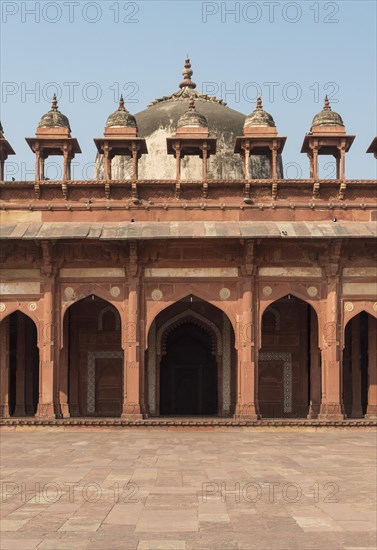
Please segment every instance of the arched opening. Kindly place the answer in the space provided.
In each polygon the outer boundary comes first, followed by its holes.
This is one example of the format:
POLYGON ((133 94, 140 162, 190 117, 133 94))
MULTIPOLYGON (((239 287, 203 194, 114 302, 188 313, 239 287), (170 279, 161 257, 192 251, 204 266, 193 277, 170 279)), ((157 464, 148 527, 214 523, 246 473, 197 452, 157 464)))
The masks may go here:
POLYGON ((2 382, 1 399, 3 416, 34 416, 37 412, 39 392, 39 349, 37 343, 37 329, 35 323, 26 315, 17 310, 1 322, 1 346, 2 350, 1 357, 2 382))
POLYGON ((209 416, 220 415, 229 416, 234 409, 235 365, 234 333, 228 318, 220 309, 194 296, 188 296, 162 311, 153 322, 148 337, 148 347, 146 357, 147 372, 145 377, 148 381, 147 390, 148 413, 152 416, 160 415, 181 416, 209 416))
POLYGON ((69 412, 71 416, 88 416, 117 417, 121 415, 123 402, 123 351, 121 347, 121 322, 119 314, 115 307, 99 297, 92 295, 73 304, 66 313, 64 319, 64 338, 65 344, 61 360, 67 364, 66 375, 68 379, 68 385, 67 389, 69 412))
POLYGON ((318 322, 316 313, 310 305, 302 300, 292 295, 288 295, 272 303, 264 312, 262 318, 262 346, 259 353, 258 370, 258 390, 259 408, 261 416, 267 418, 296 417, 304 417, 315 418, 319 412, 321 396, 321 372, 320 351, 318 347, 318 322))
POLYGON ((216 415, 218 399, 217 376, 217 366, 216 359, 212 352, 211 335, 202 327, 188 321, 176 328, 169 334, 166 344, 166 355, 162 358, 160 366, 160 414, 165 415, 216 415))
POLYGON ((350 320, 346 326, 345 333, 343 357, 343 399, 346 415, 350 418, 360 418, 366 415, 377 416, 377 320, 369 314, 365 312, 361 312, 350 320))

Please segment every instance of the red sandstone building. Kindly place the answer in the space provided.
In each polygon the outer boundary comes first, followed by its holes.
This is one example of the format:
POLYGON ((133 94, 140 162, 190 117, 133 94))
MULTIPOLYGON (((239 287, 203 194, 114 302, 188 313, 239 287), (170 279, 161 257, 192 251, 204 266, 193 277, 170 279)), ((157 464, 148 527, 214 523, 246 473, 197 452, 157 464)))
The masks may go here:
MULTIPOLYGON (((302 153, 308 154, 308 180, 283 180, 281 159, 286 138, 279 135, 274 121, 258 100, 256 108, 248 117, 227 107, 222 101, 195 91, 190 63, 187 59, 179 91, 156 101, 134 117, 126 109, 123 101, 108 119, 103 136, 94 140, 98 152, 95 177, 92 181, 71 181, 70 162, 81 150, 54 98, 51 111, 42 117, 34 137, 26 139, 36 156, 36 181, 0 183, 2 256, 0 317, 1 361, 0 405, 2 418, 27 416, 45 419, 79 417, 119 417, 130 420, 163 416, 200 416, 249 419, 268 418, 303 418, 327 420, 350 418, 377 418, 376 180, 346 180, 345 156, 354 139, 327 101, 304 138, 302 153), (45 180, 44 161, 50 155, 63 156, 64 181, 45 180), (337 174, 334 180, 320 178, 317 159, 322 153, 336 157, 337 174)), ((15 153, 1 131, 0 154, 3 180, 6 157, 15 153)), ((376 154, 376 138, 367 151, 376 154)))

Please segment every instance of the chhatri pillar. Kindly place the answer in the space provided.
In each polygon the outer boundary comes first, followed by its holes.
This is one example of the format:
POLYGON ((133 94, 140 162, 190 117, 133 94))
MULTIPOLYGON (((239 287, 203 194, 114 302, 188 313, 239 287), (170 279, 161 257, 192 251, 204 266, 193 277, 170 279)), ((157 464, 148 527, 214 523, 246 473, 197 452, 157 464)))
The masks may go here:
POLYGON ((237 137, 234 152, 240 154, 243 159, 243 168, 245 180, 250 180, 250 155, 256 155, 267 156, 270 160, 270 177, 273 181, 277 179, 277 167, 278 155, 282 153, 287 138, 278 136, 276 125, 271 115, 263 109, 261 97, 257 97, 257 101, 256 108, 245 120, 243 136, 237 137))
POLYGON ((310 161, 310 178, 314 180, 319 180, 318 169, 318 155, 331 155, 335 157, 336 161, 336 179, 341 180, 345 180, 345 155, 349 150, 355 138, 353 135, 346 135, 346 130, 342 119, 340 115, 332 110, 327 96, 326 96, 323 110, 314 117, 311 128, 309 133, 305 135, 304 141, 302 146, 301 153, 306 153, 310 161))
MULTIPOLYGON (((118 109, 108 117, 103 138, 94 138, 98 152, 104 156, 104 179, 109 182, 112 178, 111 161, 116 156, 129 156, 132 160, 132 174, 131 179, 135 182, 138 180, 138 162, 142 155, 148 153, 145 139, 138 137, 138 129, 135 117, 129 113, 124 104, 123 96, 121 96, 118 109)), ((133 198, 137 198, 136 187, 136 183, 133 194, 133 198)))
POLYGON ((377 159, 377 137, 375 137, 368 148, 366 152, 369 153, 373 153, 375 158, 377 159))
POLYGON ((206 198, 208 193, 207 174, 207 161, 210 156, 216 153, 216 138, 209 138, 209 132, 208 123, 206 117, 196 111, 194 99, 190 97, 188 110, 178 120, 175 137, 167 138, 167 153, 175 156, 176 162, 176 196, 180 197, 181 164, 181 160, 186 156, 199 156, 202 160, 203 197, 206 198))
POLYGON ((36 182, 41 181, 45 179, 44 166, 45 168, 45 160, 50 156, 64 156, 63 173, 63 180, 71 180, 71 162, 76 153, 81 153, 80 147, 76 138, 72 138, 70 126, 68 118, 59 111, 56 96, 54 93, 51 110, 42 117, 38 126, 35 138, 25 138, 36 157, 36 182))
POLYGON ((1 122, 0 123, 0 181, 4 181, 5 177, 5 170, 4 172, 5 162, 9 155, 15 155, 15 153, 13 149, 7 140, 5 139, 1 122))

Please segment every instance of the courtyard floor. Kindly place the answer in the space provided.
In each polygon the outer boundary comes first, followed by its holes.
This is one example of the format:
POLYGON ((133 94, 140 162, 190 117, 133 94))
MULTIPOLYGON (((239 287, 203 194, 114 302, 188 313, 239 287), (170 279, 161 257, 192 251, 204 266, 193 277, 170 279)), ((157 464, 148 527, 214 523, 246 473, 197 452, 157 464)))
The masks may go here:
POLYGON ((56 550, 74 549, 139 550, 259 549, 371 550, 376 548, 376 432, 366 429, 262 429, 240 428, 181 429, 147 428, 138 429, 62 428, 5 428, 0 432, 2 481, 1 550, 47 549, 56 550))

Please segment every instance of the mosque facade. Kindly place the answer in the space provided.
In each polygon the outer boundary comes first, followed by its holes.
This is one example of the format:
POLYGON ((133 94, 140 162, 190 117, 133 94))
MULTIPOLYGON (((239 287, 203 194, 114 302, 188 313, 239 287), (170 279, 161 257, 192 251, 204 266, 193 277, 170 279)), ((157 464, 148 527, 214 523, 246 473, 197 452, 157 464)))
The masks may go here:
MULTIPOLYGON (((0 190, 1 216, 0 348, 0 410, 3 421, 27 418, 46 421, 102 418, 128 421, 193 418, 257 421, 261 419, 297 419, 322 422, 350 419, 377 420, 377 407, 376 180, 347 180, 345 158, 356 136, 347 134, 342 117, 333 111, 327 98, 304 138, 301 152, 308 157, 308 178, 299 180, 284 179, 282 158, 286 137, 279 135, 274 118, 265 110, 260 97, 248 117, 228 107, 223 101, 196 91, 190 60, 186 58, 180 90, 155 101, 134 117, 127 109, 121 97, 118 109, 108 117, 103 135, 94 139, 97 156, 93 180, 71 180, 71 160, 82 151, 54 97, 50 111, 41 118, 35 136, 26 139, 36 158, 35 181, 4 182, 4 162, 15 153, 1 127, 0 144, 1 175, 0 190), (63 156, 63 181, 52 181, 45 178, 45 159, 56 155, 63 156), (336 161, 336 179, 320 179, 318 155, 331 155, 336 161)), ((366 151, 377 156, 377 137, 366 151)))

